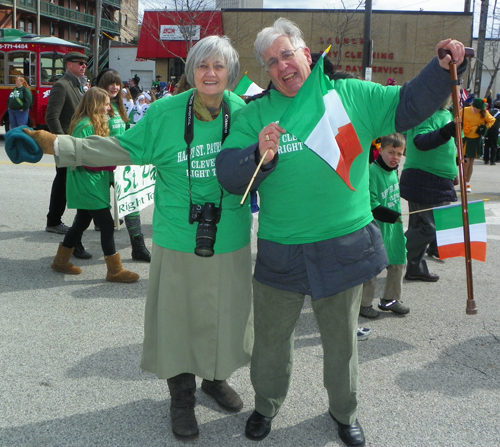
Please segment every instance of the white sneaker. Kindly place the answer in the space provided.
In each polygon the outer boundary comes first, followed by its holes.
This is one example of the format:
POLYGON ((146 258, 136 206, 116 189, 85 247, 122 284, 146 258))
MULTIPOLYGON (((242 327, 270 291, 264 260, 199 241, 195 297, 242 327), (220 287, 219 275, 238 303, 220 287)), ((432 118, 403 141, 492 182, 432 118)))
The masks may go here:
POLYGON ((466 186, 466 192, 471 193, 471 187, 469 183, 467 183, 466 186))
POLYGON ((357 332, 357 337, 358 341, 362 341, 367 339, 370 335, 371 333, 371 329, 367 328, 358 327, 357 332))

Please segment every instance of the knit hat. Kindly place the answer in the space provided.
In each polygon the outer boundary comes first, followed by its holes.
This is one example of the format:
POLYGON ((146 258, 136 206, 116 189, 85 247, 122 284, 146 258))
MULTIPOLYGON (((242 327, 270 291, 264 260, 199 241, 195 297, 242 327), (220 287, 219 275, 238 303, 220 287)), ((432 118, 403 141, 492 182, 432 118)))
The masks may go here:
POLYGON ((14 128, 5 134, 5 151, 9 158, 15 165, 23 162, 36 163, 40 161, 43 155, 43 152, 39 145, 33 139, 23 132, 24 128, 32 129, 25 125, 14 128))
POLYGON ((476 108, 476 109, 483 110, 486 108, 486 99, 476 98, 475 98, 472 103, 472 106, 476 108))

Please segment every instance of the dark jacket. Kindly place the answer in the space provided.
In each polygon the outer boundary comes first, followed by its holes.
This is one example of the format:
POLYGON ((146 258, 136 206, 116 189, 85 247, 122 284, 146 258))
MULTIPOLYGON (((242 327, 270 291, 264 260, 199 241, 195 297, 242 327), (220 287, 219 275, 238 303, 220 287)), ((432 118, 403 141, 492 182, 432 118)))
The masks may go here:
POLYGON ((71 120, 80 101, 83 95, 81 84, 78 78, 67 71, 52 87, 49 98, 45 119, 51 133, 58 134, 67 134, 68 132, 71 120))
POLYGON ((12 90, 9 96, 8 103, 8 109, 15 110, 27 110, 32 105, 33 99, 31 92, 28 88, 22 86, 18 88, 17 87, 12 90))

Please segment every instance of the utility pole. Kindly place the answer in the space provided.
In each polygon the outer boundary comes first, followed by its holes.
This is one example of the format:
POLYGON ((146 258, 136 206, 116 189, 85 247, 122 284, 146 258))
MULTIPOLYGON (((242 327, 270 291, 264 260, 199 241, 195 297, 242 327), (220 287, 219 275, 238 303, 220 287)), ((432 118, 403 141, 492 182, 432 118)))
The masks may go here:
POLYGON ((371 33, 372 4, 372 0, 365 0, 364 30, 363 44, 362 63, 362 75, 365 80, 371 81, 371 66, 372 56, 371 33))
MULTIPOLYGON (((489 4, 489 0, 482 0, 480 15, 479 28, 477 50, 477 59, 480 61, 484 61, 485 40, 486 36, 486 30, 488 11, 489 4)), ((476 97, 480 96, 481 83, 482 75, 482 63, 478 63, 480 64, 476 64, 476 71, 474 85, 474 93, 476 97)))
POLYGON ((96 11, 95 28, 94 51, 94 58, 93 71, 94 77, 97 77, 99 70, 100 40, 101 32, 102 4, 102 0, 96 0, 96 11))

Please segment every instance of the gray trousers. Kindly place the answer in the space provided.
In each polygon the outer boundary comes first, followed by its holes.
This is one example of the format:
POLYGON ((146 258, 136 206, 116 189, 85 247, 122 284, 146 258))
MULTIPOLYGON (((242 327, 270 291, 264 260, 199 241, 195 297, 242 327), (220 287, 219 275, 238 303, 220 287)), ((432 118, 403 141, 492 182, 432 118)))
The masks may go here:
MULTIPOLYGON (((387 274, 384 292, 382 298, 389 301, 396 300, 400 300, 402 291, 403 278, 405 271, 405 265, 401 264, 396 264, 387 266, 387 274)), ((363 288, 361 306, 368 307, 372 305, 373 300, 375 297, 375 293, 377 277, 375 277, 363 284, 363 288)))
MULTIPOLYGON (((251 364, 251 378, 255 393, 255 409, 264 416, 271 417, 275 416, 286 398, 292 371, 294 343, 294 329, 304 303, 305 295, 298 293, 285 291, 264 285, 253 279, 254 303, 254 326, 255 338, 251 364)), ((318 325, 324 352, 323 372, 324 376, 324 385, 328 392, 330 412, 342 423, 351 425, 357 418, 358 355, 356 334, 362 286, 359 285, 338 294, 312 301, 312 306, 318 325)))

